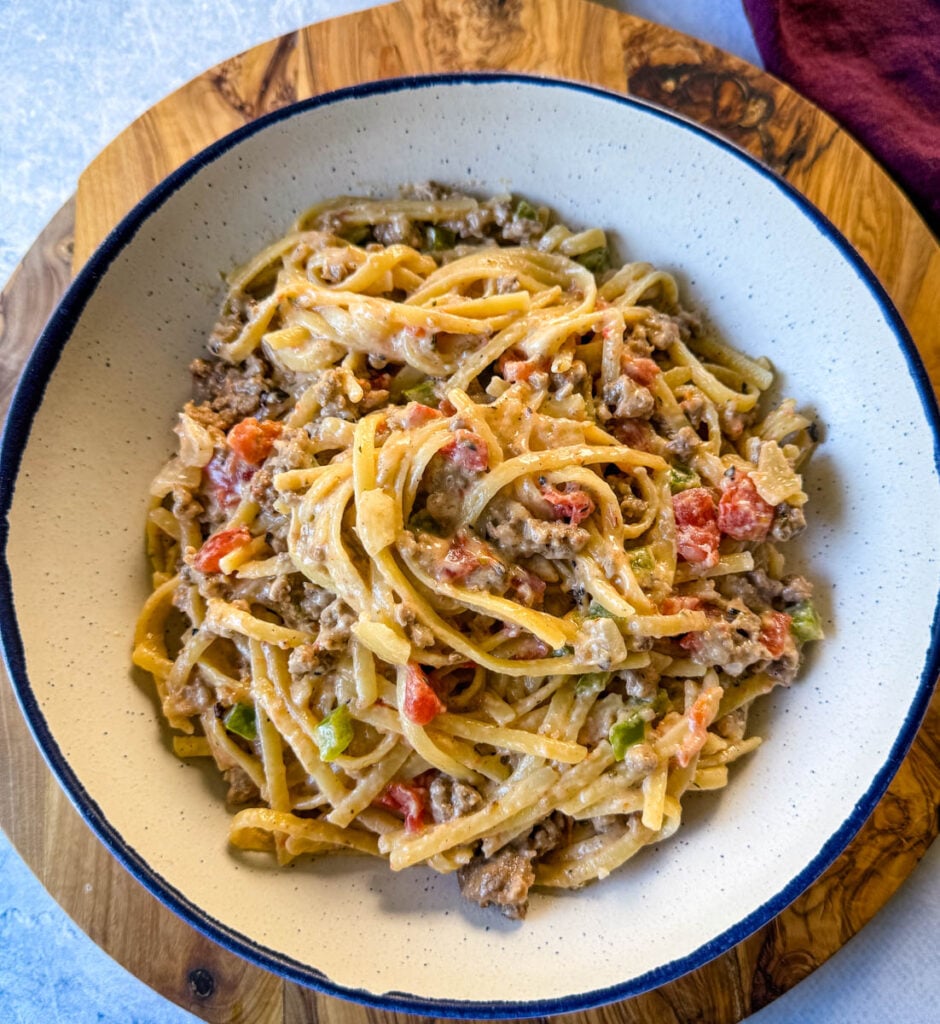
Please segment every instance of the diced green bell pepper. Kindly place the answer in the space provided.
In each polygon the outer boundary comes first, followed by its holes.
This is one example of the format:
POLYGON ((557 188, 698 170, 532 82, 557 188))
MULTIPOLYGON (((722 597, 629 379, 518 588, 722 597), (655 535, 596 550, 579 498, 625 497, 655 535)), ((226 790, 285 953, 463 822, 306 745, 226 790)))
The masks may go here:
POLYGON ((354 245, 357 245, 367 240, 371 233, 371 227, 368 225, 353 225, 339 230, 340 237, 354 245))
POLYGON ((588 251, 578 256, 574 257, 577 262, 593 273, 598 274, 603 272, 610 268, 610 254, 607 246, 602 246, 588 251))
POLYGON ((427 228, 426 235, 426 247, 433 251, 441 251, 453 249, 456 243, 456 238, 455 234, 452 230, 441 225, 431 225, 427 228))
POLYGON ((353 728, 352 719, 347 706, 343 704, 337 707, 332 711, 319 723, 314 732, 314 737, 319 749, 321 759, 325 762, 333 761, 338 756, 348 747, 353 738, 353 728))
POLYGON ((250 741, 254 741, 257 735, 256 713, 253 705, 246 703, 237 703, 227 712, 223 719, 223 723, 228 731, 250 741))
POLYGON ((436 381, 429 378, 411 388, 404 391, 404 397, 410 401, 414 401, 433 408, 437 408, 439 401, 436 391, 436 381))
POLYGON ((651 572, 654 568, 654 562, 651 554, 648 548, 643 547, 637 549, 631 553, 630 560, 631 569, 636 573, 646 573, 651 572))
POLYGON ((671 466, 669 473, 669 477, 670 489, 673 494, 701 485, 701 480, 698 474, 693 470, 688 468, 676 466, 671 466))
POLYGON ((594 672, 581 675, 576 682, 575 689, 577 693, 581 693, 600 692, 610 679, 610 672, 594 672))
POLYGON ((424 509, 410 516, 407 527, 412 533, 426 533, 436 537, 444 536, 445 531, 441 524, 425 509, 424 509))
POLYGON ((608 738, 613 750, 614 755, 617 760, 622 760, 630 747, 642 741, 645 737, 645 721, 638 713, 618 722, 611 727, 608 738))
POLYGON ((820 618, 811 601, 804 600, 788 610, 791 617, 790 630, 794 637, 802 643, 822 639, 824 635, 820 618))
POLYGON ((587 614, 587 618, 615 618, 615 616, 607 609, 597 601, 592 601, 589 606, 587 614))

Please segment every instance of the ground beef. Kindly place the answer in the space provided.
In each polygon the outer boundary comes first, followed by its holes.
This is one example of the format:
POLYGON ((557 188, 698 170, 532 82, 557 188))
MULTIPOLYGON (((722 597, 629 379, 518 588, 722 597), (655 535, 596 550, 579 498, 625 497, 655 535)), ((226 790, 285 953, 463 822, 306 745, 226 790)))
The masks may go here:
POLYGON ((275 450, 262 467, 253 474, 249 486, 250 497, 260 506, 259 521, 268 536, 268 540, 276 554, 287 550, 288 517, 275 510, 275 503, 279 502, 282 496, 274 486, 274 479, 280 473, 295 469, 306 468, 316 465, 315 449, 305 429, 284 428, 275 445, 275 450))
POLYGON ((229 419, 225 416, 214 411, 209 404, 196 405, 192 402, 187 402, 184 406, 184 414, 201 425, 211 430, 218 430, 223 436, 228 427, 229 419))
POLYGON ((633 358, 649 358, 654 350, 647 338, 646 326, 641 322, 628 325, 624 340, 624 354, 633 358))
POLYGON ((679 405, 693 427, 697 429, 701 425, 707 406, 704 396, 697 388, 690 386, 678 389, 677 393, 681 398, 679 405))
POLYGON ((560 812, 555 812, 532 828, 530 832, 489 857, 479 855, 457 873, 462 895, 484 907, 495 903, 506 917, 522 919, 528 910, 528 890, 535 880, 534 863, 567 842, 570 838, 572 820, 560 812))
POLYGON ((257 802, 260 798, 260 794, 256 785, 242 768, 236 765, 223 772, 224 777, 229 787, 226 800, 231 804, 236 805, 257 802))
POLYGON ((692 660, 700 664, 715 665, 734 678, 741 675, 747 667, 767 658, 767 652, 760 640, 762 624, 759 616, 744 606, 743 602, 736 601, 729 605, 725 618, 711 622, 705 630, 688 636, 695 636, 695 641, 689 645, 692 660))
POLYGON ((755 570, 743 575, 731 574, 719 580, 718 585, 721 594, 726 598, 738 600, 754 611, 765 611, 775 606, 781 594, 783 583, 768 576, 764 570, 755 570))
POLYGON ((448 532, 452 530, 460 514, 462 507, 462 493, 458 491, 441 490, 429 494, 426 501, 426 510, 435 521, 448 532))
POLYGON ((411 183, 402 187, 401 192, 403 198, 432 202, 451 197, 455 194, 453 189, 448 186, 432 180, 421 182, 411 183))
POLYGON ((445 822, 477 810, 482 804, 482 798, 475 788, 442 774, 436 776, 429 786, 429 798, 431 814, 435 822, 445 822))
POLYGON ((177 486, 172 489, 172 513, 186 530, 192 522, 198 521, 205 511, 204 507, 185 487, 177 486))
POLYGON ((545 233, 545 225, 540 219, 521 216, 515 213, 502 225, 501 238, 506 241, 525 246, 534 244, 545 233))
POLYGON ((578 742, 590 747, 595 746, 608 737, 612 727, 622 714, 625 707, 623 699, 619 694, 610 693, 596 702, 591 709, 585 722, 578 735, 578 742))
POLYGON ((802 508, 794 506, 784 502, 774 508, 774 514, 770 531, 770 537, 779 542, 786 542, 801 533, 806 528, 806 520, 802 508))
POLYGON ((527 837, 516 841, 512 846, 533 859, 542 857, 565 843, 569 839, 572 820, 562 813, 557 811, 534 827, 527 837))
POLYGON ((454 232, 460 239, 484 239, 490 237, 500 237, 503 226, 510 222, 513 216, 510 196, 493 197, 460 218, 446 222, 445 226, 454 232))
MULTIPOLYGON (((453 232, 458 239, 468 241, 501 241, 530 246, 541 237, 547 225, 543 219, 521 216, 518 212, 518 203, 515 207, 509 195, 490 198, 461 217, 448 220, 442 223, 443 227, 453 232)), ((408 195, 414 198, 432 201, 454 195, 452 191, 433 182, 410 186, 407 190, 408 195)))
POLYGON ((652 745, 646 742, 640 742, 632 745, 625 752, 623 762, 625 768, 639 776, 645 776, 655 769, 659 762, 658 756, 652 745))
POLYGON ((574 360, 571 366, 567 371, 549 374, 549 387, 554 397, 558 400, 563 400, 574 394, 580 394, 583 386, 588 377, 588 372, 585 363, 580 360, 574 360))
POLYGON ((648 388, 642 386, 625 374, 604 385, 602 392, 603 405, 599 411, 602 420, 648 419, 655 410, 655 402, 648 388))
POLYGON ((317 641, 317 648, 329 651, 346 650, 352 627, 356 621, 357 616, 341 598, 336 598, 333 602, 326 606, 320 614, 317 641))
POLYGON ((810 600, 813 594, 813 584, 803 576, 793 574, 782 579, 781 600, 786 604, 793 604, 810 600))
POLYGON ((427 492, 425 508, 441 527, 445 533, 452 533, 462 509, 462 501, 465 494, 478 475, 463 468, 454 461, 438 454, 431 459, 426 472, 423 485, 427 492))
POLYGON ((614 674, 611 680, 611 685, 619 684, 627 696, 640 699, 650 699, 655 695, 661 675, 652 665, 642 669, 634 669, 622 670, 614 674))
POLYGON ((793 648, 788 648, 780 657, 769 664, 765 669, 766 674, 779 685, 790 686, 797 675, 800 665, 800 655, 794 644, 793 648))
POLYGON ((234 365, 218 360, 195 360, 190 364, 196 407, 201 405, 217 415, 212 424, 224 431, 246 417, 268 418, 283 415, 290 403, 290 395, 270 378, 270 367, 259 355, 251 355, 243 363, 234 365))
POLYGON ((320 679, 334 668, 335 658, 333 653, 321 649, 314 643, 301 645, 291 650, 288 661, 288 668, 295 682, 306 680, 305 688, 309 700, 309 692, 315 680, 320 679))
POLYGON ((589 540, 589 533, 580 527, 561 521, 550 522, 537 518, 521 503, 510 500, 498 500, 491 503, 483 518, 483 532, 501 551, 510 557, 524 557, 539 555, 549 559, 570 559, 585 547, 589 540))
POLYGON ((695 451, 702 442, 695 430, 687 426, 680 429, 676 434, 666 445, 666 449, 683 463, 688 463, 695 451))
POLYGON ((746 578, 755 590, 760 601, 771 607, 782 594, 783 584, 778 580, 771 577, 763 570, 757 569, 746 574, 746 578))
POLYGON ((731 742, 740 742, 745 737, 749 709, 748 705, 744 705, 715 721, 714 730, 721 736, 731 742))
POLYGON ((177 692, 167 697, 166 708, 170 713, 185 717, 197 715, 211 707, 214 701, 213 691, 200 677, 198 669, 186 684, 177 692))
POLYGON ((436 638, 434 632, 420 621, 414 608, 410 604, 400 603, 395 606, 394 613, 394 619, 404 630, 408 638, 414 647, 422 649, 427 649, 434 646, 436 638))
POLYGON ((631 493, 626 493, 620 500, 620 508, 626 522, 637 522, 643 519, 648 510, 648 503, 643 499, 636 496, 631 493))
POLYGON ((650 343, 655 349, 664 350, 669 348, 669 346, 682 340, 679 321, 669 315, 651 310, 647 317, 646 323, 647 337, 650 343))
POLYGON ((309 628, 309 622, 318 620, 322 609, 320 605, 321 596, 332 597, 328 592, 308 582, 298 573, 284 573, 265 581, 259 601, 278 614, 284 624, 291 628, 302 629, 309 628))
POLYGON ((422 233, 405 214, 395 214, 387 223, 374 225, 373 234, 376 241, 385 246, 397 244, 402 244, 421 249, 425 243, 422 233))
POLYGON ((319 405, 321 415, 325 417, 331 416, 346 420, 353 420, 357 418, 357 402, 350 399, 350 392, 356 384, 361 387, 349 370, 342 367, 333 367, 319 372, 316 381, 311 387, 311 398, 319 405))
POLYGON ((462 897, 485 907, 495 904, 506 917, 516 920, 525 918, 528 907, 528 891, 536 878, 529 856, 509 847, 488 858, 476 857, 458 871, 458 880, 462 897))
POLYGON ((231 343, 238 337, 246 323, 256 308, 256 304, 244 293, 233 292, 230 296, 225 309, 220 318, 213 327, 208 340, 208 346, 211 352, 218 352, 221 345, 231 343))

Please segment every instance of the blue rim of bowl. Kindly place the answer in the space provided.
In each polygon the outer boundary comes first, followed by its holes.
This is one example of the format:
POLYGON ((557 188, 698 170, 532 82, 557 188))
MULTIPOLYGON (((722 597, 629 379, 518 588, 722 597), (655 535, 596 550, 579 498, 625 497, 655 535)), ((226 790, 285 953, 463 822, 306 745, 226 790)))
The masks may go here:
POLYGON ((940 666, 940 594, 932 618, 932 638, 916 695, 884 764, 851 812, 802 871, 759 908, 689 954, 619 984, 566 996, 520 1002, 447 1000, 394 991, 379 994, 335 984, 320 971, 261 945, 210 916, 154 871, 115 830, 69 766, 49 728, 28 682, 24 650, 14 610, 12 578, 6 555, 15 482, 32 423, 63 348, 99 281, 148 218, 193 176, 242 141, 271 125, 317 108, 349 100, 416 89, 506 83, 574 91, 638 110, 702 137, 745 163, 749 168, 775 185, 838 249, 877 302, 904 355, 934 436, 934 464, 940 474, 940 415, 929 379, 909 332, 877 277, 836 227, 793 186, 744 151, 706 128, 653 104, 583 83, 512 73, 467 73, 396 78, 366 83, 303 100, 263 116, 208 146, 172 173, 141 200, 108 235, 71 284, 44 328, 24 369, 6 418, 0 450, 0 639, 12 686, 37 745, 77 810, 115 857, 146 889, 195 928, 230 951, 285 978, 324 993, 383 1010, 458 1018, 503 1019, 553 1015, 590 1009, 641 994, 695 970, 733 947, 779 914, 831 865, 861 828, 894 777, 915 736, 930 699, 940 666))

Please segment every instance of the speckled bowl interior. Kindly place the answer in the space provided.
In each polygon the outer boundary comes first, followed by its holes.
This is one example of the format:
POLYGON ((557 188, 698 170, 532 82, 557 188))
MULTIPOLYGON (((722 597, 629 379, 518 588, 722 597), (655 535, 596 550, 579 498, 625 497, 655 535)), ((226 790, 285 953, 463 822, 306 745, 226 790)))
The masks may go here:
POLYGON ((633 101, 561 83, 508 77, 387 83, 306 103, 251 125, 183 167, 132 212, 83 271, 44 334, 14 403, 1 453, 8 527, 2 582, 2 630, 8 665, 38 743, 73 799, 110 848, 161 898, 220 941, 274 970, 340 995, 385 1007, 454 1016, 519 1016, 581 1008, 641 991, 703 963, 773 916, 819 874, 854 834, 887 784, 915 732, 937 666, 932 634, 940 577, 933 546, 940 503, 936 459, 936 415, 914 350, 878 286, 846 243, 797 195, 746 157, 695 127, 633 101), (554 207, 568 223, 609 227, 624 258, 648 260, 669 269, 735 346, 773 359, 782 391, 819 416, 824 441, 807 474, 810 529, 793 548, 794 566, 815 579, 829 637, 812 652, 799 683, 766 699, 755 718, 765 745, 735 769, 729 789, 688 798, 686 824, 675 839, 643 853, 615 876, 576 894, 535 897, 523 925, 461 903, 455 881, 418 868, 395 876, 381 861, 342 858, 282 869, 227 849, 228 813, 211 773, 173 757, 146 679, 130 668, 132 625, 149 586, 142 541, 148 482, 172 448, 174 414, 189 394, 187 363, 200 352, 221 295, 220 275, 282 233, 300 210, 335 193, 394 192, 399 184, 429 177, 486 194, 509 189, 554 207))

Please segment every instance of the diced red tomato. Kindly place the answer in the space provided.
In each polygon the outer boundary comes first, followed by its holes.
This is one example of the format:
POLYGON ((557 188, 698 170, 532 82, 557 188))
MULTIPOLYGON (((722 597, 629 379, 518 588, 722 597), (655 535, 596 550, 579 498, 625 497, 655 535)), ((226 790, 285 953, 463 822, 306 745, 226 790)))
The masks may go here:
POLYGON ((479 539, 468 534, 465 530, 461 530, 454 537, 441 566, 440 572, 445 579, 451 581, 463 580, 479 569, 498 564, 499 560, 488 545, 479 539))
POLYGON ((665 598, 660 607, 661 614, 668 615, 675 614, 683 610, 701 610, 703 603, 701 598, 695 596, 679 595, 673 595, 665 598))
POLYGON ((215 500, 223 510, 229 510, 238 504, 241 499, 241 486, 251 480, 257 468, 240 459, 233 451, 227 453, 217 452, 204 469, 210 491, 215 500))
POLYGON ((715 718, 718 712, 723 691, 722 687, 716 686, 703 690, 693 703, 688 712, 689 732, 683 739, 676 753, 676 760, 680 767, 686 767, 694 756, 701 750, 707 739, 707 728, 715 718))
MULTIPOLYGON (((429 683, 436 694, 447 696, 461 684, 468 684, 472 681, 477 665, 470 660, 457 665, 443 666, 432 671, 428 676, 429 683)), ((416 780, 420 779, 420 775, 416 780)))
POLYGON ((227 442, 232 451, 245 462, 254 466, 260 466, 271 453, 275 442, 282 432, 282 423, 270 420, 260 421, 253 417, 249 417, 234 425, 227 435, 227 442))
POLYGON ((515 383, 528 381, 535 372, 547 372, 551 364, 550 356, 542 356, 535 359, 529 359, 521 358, 511 352, 506 352, 499 360, 497 366, 499 372, 505 380, 511 383, 515 383))
POLYGON ((414 429, 424 425, 432 420, 442 418, 443 414, 436 409, 418 402, 410 402, 405 408, 402 418, 402 424, 405 429, 414 429))
POLYGON ((718 527, 721 532, 737 540, 754 541, 761 541, 766 538, 773 521, 774 508, 760 496, 752 479, 748 474, 738 471, 733 478, 723 482, 723 490, 718 507, 718 527))
POLYGON ((380 806, 404 816, 405 830, 410 833, 419 831, 425 826, 428 794, 427 787, 410 783, 394 781, 389 783, 376 801, 380 806))
POLYGON ((250 542, 252 538, 249 530, 244 526, 220 532, 208 538, 196 554, 193 563, 194 567, 201 572, 220 572, 220 560, 227 555, 250 542))
POLYGON ((653 359, 642 357, 633 357, 622 361, 622 370, 630 379, 647 388, 661 371, 657 363, 653 359))
POLYGON ((446 706, 440 699, 431 686, 421 666, 414 662, 409 662, 406 668, 405 693, 401 713, 410 721, 417 725, 425 726, 439 714, 446 711, 446 706))
POLYGON ((478 434, 462 428, 455 431, 453 439, 446 444, 439 450, 441 455, 463 470, 469 473, 476 473, 484 471, 488 468, 489 458, 489 452, 483 439, 478 434))
POLYGON ((594 512, 596 506, 592 498, 585 491, 578 489, 567 491, 561 491, 550 485, 542 485, 541 490, 542 496, 551 507, 553 518, 557 520, 565 519, 574 526, 587 518, 594 512))
POLYGON ((762 615, 762 625, 760 635, 760 641, 774 659, 779 658, 785 651, 788 645, 792 643, 790 629, 792 617, 784 613, 771 611, 762 615))
POLYGON ((694 655, 701 649, 703 641, 701 632, 690 632, 680 637, 677 644, 684 650, 694 655))
POLYGON ((607 425, 607 430, 621 443, 631 448, 642 451, 648 451, 652 442, 653 432, 648 421, 635 419, 627 419, 613 422, 607 425))
POLYGON ((538 607, 542 605, 547 583, 538 576, 515 565, 511 570, 509 588, 521 603, 529 607, 538 607))
POLYGON ((717 511, 713 497, 707 489, 699 487, 682 491, 672 497, 678 552, 688 562, 711 567, 718 563, 720 536, 717 511))
POLYGON ((535 660, 547 658, 551 651, 547 643, 532 635, 520 636, 515 642, 510 656, 512 660, 535 660))

